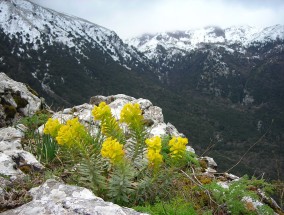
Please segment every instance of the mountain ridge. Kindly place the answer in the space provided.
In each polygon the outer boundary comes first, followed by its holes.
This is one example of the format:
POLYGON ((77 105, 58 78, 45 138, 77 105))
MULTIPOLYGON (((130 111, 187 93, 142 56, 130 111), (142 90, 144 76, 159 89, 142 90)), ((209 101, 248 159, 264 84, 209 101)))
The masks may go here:
POLYGON ((129 44, 135 47, 142 52, 147 54, 145 55, 151 59, 151 55, 146 53, 153 51, 160 45, 167 49, 176 48, 185 51, 189 51, 194 50, 199 48, 201 44, 221 44, 229 46, 230 45, 237 44, 246 47, 258 42, 263 43, 273 41, 279 39, 284 41, 284 25, 277 25, 260 28, 248 26, 234 26, 223 29, 219 27, 209 27, 192 29, 188 30, 163 32, 154 34, 144 34, 140 36, 124 40, 129 44))

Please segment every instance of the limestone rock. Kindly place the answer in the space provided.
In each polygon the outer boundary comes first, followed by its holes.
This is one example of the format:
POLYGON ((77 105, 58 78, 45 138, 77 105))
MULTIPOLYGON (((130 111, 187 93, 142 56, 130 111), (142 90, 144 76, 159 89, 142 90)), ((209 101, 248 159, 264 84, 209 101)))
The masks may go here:
POLYGON ((229 173, 224 173, 224 177, 226 177, 226 180, 232 181, 239 180, 239 177, 233 174, 229 173))
POLYGON ((91 191, 85 188, 63 184, 52 179, 48 179, 43 185, 37 187, 30 190, 30 194, 32 195, 33 199, 32 201, 15 209, 4 212, 2 215, 18 215, 16 214, 27 215, 49 214, 58 215, 65 214, 72 215, 79 214, 90 215, 94 214, 107 215, 138 215, 143 213, 136 212, 132 209, 121 207, 113 203, 107 202, 100 198, 95 196, 91 191))
POLYGON ((0 127, 8 126, 13 124, 15 120, 22 116, 28 116, 33 114, 37 111, 41 109, 43 105, 42 100, 35 95, 29 90, 25 84, 15 81, 11 79, 4 73, 0 73, 0 127))
POLYGON ((95 96, 91 97, 89 103, 92 105, 96 105, 97 106, 102 102, 107 102, 107 97, 99 95, 97 96, 95 96))
POLYGON ((200 157, 199 160, 202 164, 200 165, 204 168, 205 172, 212 173, 216 173, 217 171, 217 164, 214 160, 213 158, 205 156, 206 157, 200 157), (204 164, 205 166, 202 165, 204 164))
POLYGON ((21 139, 24 135, 22 131, 12 127, 5 128, 1 128, 0 131, 0 174, 10 177, 13 176, 19 176, 25 174, 20 170, 21 166, 26 165, 30 168, 35 171, 39 171, 44 168, 36 159, 30 152, 24 151, 21 145, 21 139))
POLYGON ((23 133, 19 130, 16 129, 12 127, 8 127, 6 128, 0 128, 0 151, 13 150, 21 149, 22 148, 21 143, 21 138, 23 137, 23 133))
POLYGON ((16 169, 15 170, 14 165, 15 164, 11 157, 6 154, 2 152, 0 152, 0 175, 11 176, 19 175, 23 173, 18 169, 16 169))
POLYGON ((152 106, 154 105, 149 101, 149 100, 141 98, 138 99, 134 101, 139 104, 142 111, 146 110, 147 109, 152 106))
POLYGON ((151 106, 145 110, 144 114, 144 118, 147 119, 151 119, 156 123, 162 123, 164 122, 164 118, 162 113, 162 109, 159 107, 155 106, 151 106))
POLYGON ((125 104, 129 103, 130 101, 126 99, 120 98, 119 98, 115 100, 109 104, 109 105, 111 109, 112 114, 118 121, 120 118, 120 113, 125 104))
POLYGON ((195 153, 195 151, 191 146, 187 145, 186 147, 186 151, 188 151, 194 153, 195 153))

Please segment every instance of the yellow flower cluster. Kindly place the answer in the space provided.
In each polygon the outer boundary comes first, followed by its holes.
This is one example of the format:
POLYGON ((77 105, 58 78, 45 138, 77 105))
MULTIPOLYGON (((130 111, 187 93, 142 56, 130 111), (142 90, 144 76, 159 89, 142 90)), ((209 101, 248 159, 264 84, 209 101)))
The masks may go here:
POLYGON ((95 106, 92 111, 92 115, 93 114, 95 120, 100 120, 101 122, 101 129, 102 133, 108 137, 112 136, 114 132, 120 133, 121 131, 121 130, 116 120, 113 116, 110 108, 105 102, 102 102, 98 105, 100 106, 95 106), (111 128, 113 130, 108 130, 111 128))
POLYGON ((169 142, 170 150, 171 153, 171 157, 176 158, 174 157, 178 157, 180 158, 184 155, 186 148, 186 144, 188 143, 188 139, 187 138, 177 137, 173 137, 169 142))
POLYGON ((112 163, 116 163, 122 160, 124 155, 123 146, 123 145, 119 143, 116 139, 113 139, 110 137, 103 142, 101 152, 102 157, 110 159, 110 160, 112 163))
POLYGON ((110 117, 112 116, 110 107, 104 102, 102 102, 98 105, 100 106, 95 106, 92 111, 92 113, 94 117, 95 120, 100 120, 104 121, 105 119, 110 117))
POLYGON ((142 121, 143 119, 142 112, 138 103, 133 104, 129 103, 128 103, 126 104, 125 104, 120 114, 120 122, 124 122, 129 125, 130 125, 136 122, 138 123, 142 121))
POLYGON ((49 118, 45 125, 44 130, 43 129, 44 134, 48 134, 54 138, 57 136, 58 132, 62 125, 60 123, 58 119, 55 119, 49 118))
POLYGON ((162 146, 161 142, 161 138, 158 136, 156 136, 149 139, 145 139, 147 140, 145 142, 148 147, 147 157, 150 165, 157 166, 161 163, 162 163, 162 155, 160 153, 162 146))
POLYGON ((58 144, 62 145, 71 146, 75 144, 78 144, 83 138, 87 136, 87 132, 85 128, 78 120, 78 118, 74 118, 69 120, 66 122, 66 125, 62 125, 58 132, 56 139, 58 143, 58 144))

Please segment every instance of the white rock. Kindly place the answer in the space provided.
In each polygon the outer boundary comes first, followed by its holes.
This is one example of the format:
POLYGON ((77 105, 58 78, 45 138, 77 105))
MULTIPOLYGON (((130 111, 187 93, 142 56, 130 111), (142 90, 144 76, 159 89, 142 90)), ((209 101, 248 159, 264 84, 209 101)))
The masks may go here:
MULTIPOLYGON (((171 123, 167 123, 167 125, 166 129, 167 133, 171 135, 171 136, 180 137, 184 137, 184 135, 183 134, 178 132, 178 131, 171 123)), ((193 148, 192 150, 194 150, 193 148)))
POLYGON ((21 159, 21 164, 25 164, 30 165, 36 170, 38 171, 44 169, 43 165, 35 158, 33 154, 24 150, 8 150, 4 152, 6 153, 5 154, 13 158, 19 158, 20 161, 21 159))
POLYGON ((162 113, 162 109, 160 107, 154 106, 150 106, 149 108, 144 111, 144 118, 147 119, 151 119, 155 122, 153 123, 162 123, 164 122, 164 118, 162 113))
MULTIPOLYGON (((4 90, 10 89, 11 91, 16 93, 16 92, 20 93, 21 98, 25 99, 28 103, 25 108, 21 108, 21 112, 26 116, 29 116, 33 114, 40 109, 42 103, 40 98, 39 98, 33 94, 29 91, 25 84, 18 82, 15 81, 11 79, 4 73, 0 73, 0 93, 4 93, 6 91, 4 90)), ((16 104, 13 98, 10 98, 11 102, 10 100, 11 104, 17 105, 16 104)))
POLYGON ((2 175, 9 176, 13 176, 20 175, 23 173, 19 170, 14 168, 15 163, 14 162, 11 157, 6 154, 2 152, 0 152, 0 174, 2 175))
POLYGON ((229 189, 229 183, 224 181, 218 181, 217 184, 223 188, 228 189, 229 189))
POLYGON ((205 156, 206 157, 200 157, 199 160, 202 160, 206 162, 207 166, 207 168, 205 170, 206 172, 211 173, 216 173, 217 171, 216 172, 217 167, 217 163, 215 162, 213 158, 205 156))
POLYGON ((128 96, 124 94, 118 94, 116 95, 108 96, 107 99, 109 100, 113 100, 120 99, 124 100, 128 102, 130 102, 134 100, 135 100, 135 98, 130 96, 128 96))
POLYGON ((22 124, 19 124, 15 125, 15 128, 23 133, 24 133, 29 130, 28 129, 25 125, 22 124))
POLYGON ((21 139, 24 135, 21 131, 16 129, 12 127, 8 127, 6 128, 0 128, 0 153, 1 151, 3 152, 7 150, 13 150, 20 149, 22 148, 21 143, 21 139))
POLYGON ((112 114, 118 121, 120 118, 120 113, 125 104, 129 103, 130 101, 128 99, 118 98, 117 99, 110 103, 109 105, 111 109, 112 114))
POLYGON ((144 111, 144 110, 149 108, 150 107, 154 105, 149 101, 149 100, 141 98, 138 99, 133 101, 132 103, 137 103, 139 104, 142 111, 144 111))
POLYGON ((224 175, 227 179, 236 181, 240 179, 239 177, 230 173, 224 173, 224 175))
POLYGON ((72 108, 67 108, 63 110, 62 113, 65 114, 72 114, 72 108))
POLYGON ((191 146, 187 145, 186 147, 186 151, 190 152, 195 153, 195 151, 191 146))
POLYGON ((21 139, 24 135, 23 132, 15 128, 11 127, 6 127, 8 128, 1 128, 0 131, 0 173, 7 176, 14 176, 23 175, 22 171, 18 169, 17 168, 18 165, 25 164, 29 165, 36 170, 41 170, 45 168, 36 160, 36 158, 32 154, 22 149, 21 140, 21 139))
POLYGON ((119 206, 110 202, 106 202, 102 199, 96 196, 89 190, 85 188, 63 184, 52 179, 48 179, 43 185, 37 187, 30 190, 30 194, 32 195, 33 199, 32 201, 15 209, 6 211, 1 215, 32 215, 47 214, 60 215, 64 214, 68 215, 87 214, 94 215, 98 214, 103 215, 138 215, 143 213, 137 212, 132 209, 119 206))
POLYGON ((213 158, 205 156, 206 157, 201 157, 204 158, 207 160, 208 164, 208 166, 214 168, 214 169, 217 168, 217 164, 214 160, 213 158))
POLYGON ((85 104, 77 106, 73 108, 74 112, 73 115, 74 117, 78 117, 78 119, 82 122, 88 123, 89 122, 93 120, 93 117, 91 112, 93 108, 93 105, 87 104, 85 102, 85 104))
POLYGON ((167 126, 166 125, 165 123, 157 123, 159 124, 155 124, 150 128, 148 129, 149 133, 150 138, 152 136, 163 136, 167 134, 166 131, 167 126))

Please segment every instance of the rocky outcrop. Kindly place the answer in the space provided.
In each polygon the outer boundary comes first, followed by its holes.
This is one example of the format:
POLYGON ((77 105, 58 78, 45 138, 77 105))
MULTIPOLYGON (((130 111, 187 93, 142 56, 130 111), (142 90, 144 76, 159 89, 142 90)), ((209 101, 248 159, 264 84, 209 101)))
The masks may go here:
MULTIPOLYGON (((165 135, 178 136, 184 136, 183 134, 178 132, 178 131, 172 124, 164 122, 163 112, 161 108, 153 105, 149 100, 140 98, 136 99, 132 97, 121 94, 117 95, 109 96, 95 96, 90 99, 90 104, 84 104, 70 108, 65 109, 54 114, 53 117, 58 119, 62 122, 77 116, 81 123, 82 123, 89 128, 91 127, 94 134, 97 130, 99 125, 97 122, 94 122, 91 112, 95 105, 99 105, 100 102, 106 102, 110 107, 113 115, 118 121, 120 118, 120 113, 123 107, 127 103, 139 103, 145 120, 145 125, 146 125, 150 136, 154 136, 156 135, 161 136, 165 135)), ((43 126, 38 129, 42 132, 43 126)), ((194 151, 191 147, 187 149, 193 151, 194 151)))
POLYGON ((33 198, 32 201, 22 206, 15 209, 4 212, 2 215, 15 215, 19 214, 24 215, 30 215, 49 214, 58 215, 65 214, 71 215, 76 214, 89 215, 93 214, 108 215, 136 215, 143 214, 137 212, 132 209, 121 207, 117 205, 110 202, 106 202, 102 199, 96 196, 89 190, 85 188, 74 186, 67 185, 56 181, 52 179, 49 179, 42 185, 38 187, 31 189, 30 193, 33 198))
POLYGON ((0 127, 3 127, 11 125, 18 119, 23 116, 28 116, 33 114, 44 106, 44 102, 37 96, 35 92, 24 84, 13 80, 8 77, 5 73, 0 73, 0 127))

